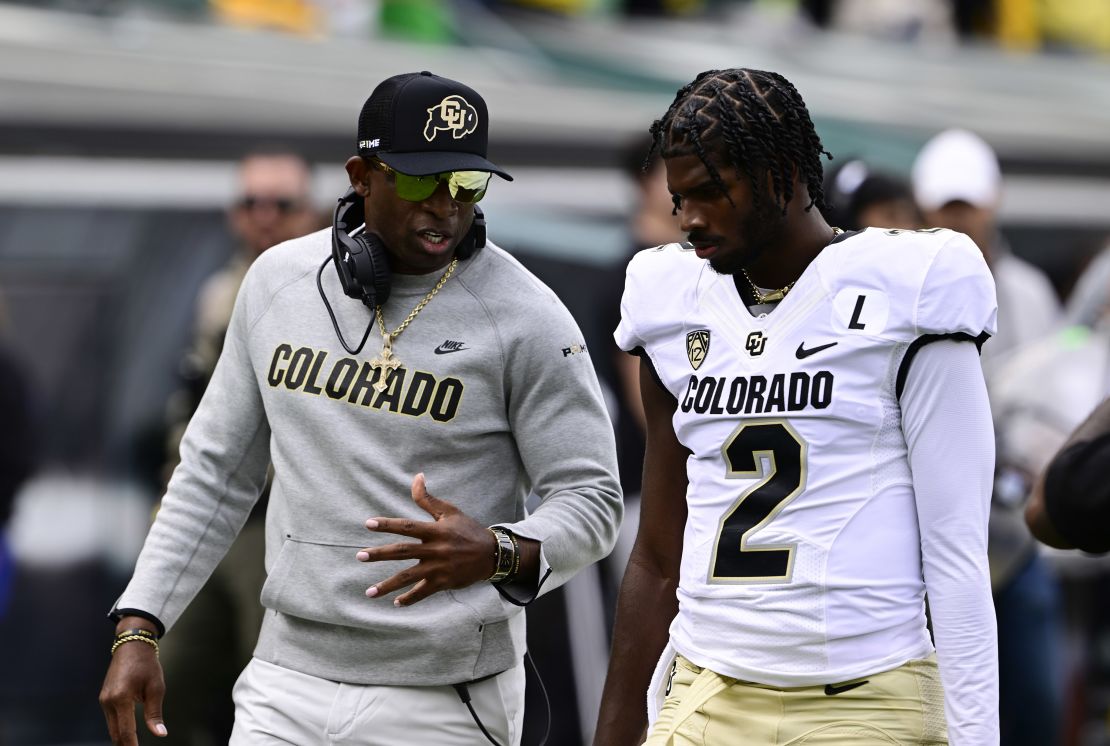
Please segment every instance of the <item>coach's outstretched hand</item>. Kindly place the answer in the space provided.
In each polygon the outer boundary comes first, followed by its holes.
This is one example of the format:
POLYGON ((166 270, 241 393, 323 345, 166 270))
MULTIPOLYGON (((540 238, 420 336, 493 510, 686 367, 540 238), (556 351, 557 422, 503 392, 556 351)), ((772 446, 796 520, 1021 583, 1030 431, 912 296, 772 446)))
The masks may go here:
MULTIPOLYGON (((489 578, 495 571, 496 539, 488 529, 450 503, 427 493, 424 474, 415 475, 411 489, 412 500, 433 517, 434 521, 424 522, 398 518, 370 518, 365 526, 372 531, 397 534, 421 540, 417 542, 401 542, 360 550, 356 558, 364 562, 416 559, 416 564, 367 589, 366 596, 374 598, 409 586, 413 589, 395 598, 394 605, 408 606, 442 590, 463 588, 489 578)), ((522 567, 538 563, 538 543, 521 538, 522 567), (533 550, 536 560, 528 562, 533 550)))
MULTIPOLYGON (((112 743, 118 746, 138 746, 135 705, 140 702, 147 728, 153 735, 166 736, 167 730, 162 718, 162 711, 165 688, 162 669, 153 646, 139 642, 130 642, 119 646, 113 655, 99 697, 99 701, 105 715, 112 743)), ((119 624, 120 629, 142 627, 147 623, 139 617, 125 617, 119 624)))

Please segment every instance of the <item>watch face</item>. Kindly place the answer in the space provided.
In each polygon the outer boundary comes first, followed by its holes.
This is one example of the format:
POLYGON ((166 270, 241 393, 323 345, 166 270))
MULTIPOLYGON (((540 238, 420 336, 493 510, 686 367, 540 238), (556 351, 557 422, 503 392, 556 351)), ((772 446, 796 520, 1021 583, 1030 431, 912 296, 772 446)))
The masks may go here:
POLYGON ((515 537, 506 530, 499 528, 490 528, 497 541, 496 569, 494 573, 488 580, 494 583, 500 583, 515 575, 519 568, 519 554, 518 547, 515 537))

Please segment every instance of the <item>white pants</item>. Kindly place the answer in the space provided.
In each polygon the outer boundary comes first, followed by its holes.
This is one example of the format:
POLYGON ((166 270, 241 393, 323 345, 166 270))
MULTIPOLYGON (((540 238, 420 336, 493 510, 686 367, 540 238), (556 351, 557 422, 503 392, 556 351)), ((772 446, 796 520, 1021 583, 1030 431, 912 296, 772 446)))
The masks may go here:
MULTIPOLYGON (((235 723, 229 746, 249 746, 274 744, 368 746, 393 746, 398 743, 419 746, 478 746, 488 743, 453 686, 416 687, 359 685, 338 683, 308 675, 253 658, 234 685, 235 723)), ((524 663, 469 687, 471 703, 486 729, 501 746, 518 746, 521 738, 525 685, 524 663)))

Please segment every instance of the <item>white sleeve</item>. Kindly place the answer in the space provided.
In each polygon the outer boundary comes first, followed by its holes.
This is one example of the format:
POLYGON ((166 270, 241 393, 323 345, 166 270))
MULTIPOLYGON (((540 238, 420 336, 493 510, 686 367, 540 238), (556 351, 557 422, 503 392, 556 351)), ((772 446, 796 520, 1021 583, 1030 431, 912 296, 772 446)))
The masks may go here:
POLYGON ((901 400, 903 425, 913 477, 921 539, 923 570, 945 699, 950 746, 993 746, 999 744, 997 633, 987 562, 987 529, 994 464, 994 436, 984 378, 975 345, 965 341, 941 340, 922 346, 912 361, 901 400))

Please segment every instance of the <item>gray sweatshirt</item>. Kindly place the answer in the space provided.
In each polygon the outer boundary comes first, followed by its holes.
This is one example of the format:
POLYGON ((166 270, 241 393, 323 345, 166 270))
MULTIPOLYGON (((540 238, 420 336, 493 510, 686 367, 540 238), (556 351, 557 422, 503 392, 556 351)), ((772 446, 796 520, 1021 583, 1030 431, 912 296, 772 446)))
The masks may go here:
MULTIPOLYGON (((430 493, 453 503, 483 525, 502 524, 521 536, 538 540, 553 572, 542 590, 549 591, 612 550, 622 510, 612 430, 581 332, 556 296, 506 252, 490 244, 465 262, 392 345, 402 364, 381 394, 372 387, 378 371, 368 364, 382 349, 376 328, 359 356, 350 355, 340 346, 317 289, 317 269, 330 251, 329 230, 273 247, 255 262, 242 285, 218 366, 181 443, 181 458, 139 558, 134 576, 115 606, 147 611, 170 629, 226 552, 259 495, 271 459, 275 470, 267 518, 266 582, 260 599, 267 610, 255 656, 275 664, 335 681, 384 685, 436 685, 466 681, 507 669, 523 655, 523 614, 483 581, 461 590, 440 592, 410 607, 395 608, 392 597, 367 599, 364 590, 413 562, 359 563, 358 549, 412 539, 367 531, 364 521, 377 516, 432 520, 410 498, 411 479, 422 470, 430 493), (523 502, 533 490, 543 502, 528 516, 523 502)), ((322 285, 348 342, 359 340, 372 316, 366 306, 343 296, 333 265, 323 269, 322 285)), ((397 275, 384 314, 388 330, 394 330, 439 278, 397 275)))

